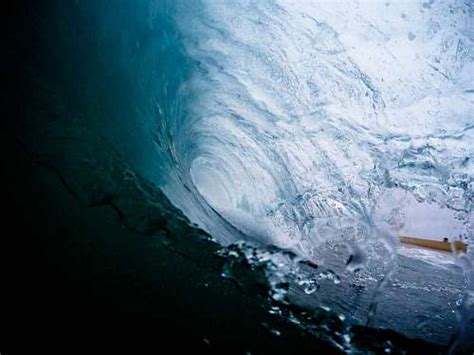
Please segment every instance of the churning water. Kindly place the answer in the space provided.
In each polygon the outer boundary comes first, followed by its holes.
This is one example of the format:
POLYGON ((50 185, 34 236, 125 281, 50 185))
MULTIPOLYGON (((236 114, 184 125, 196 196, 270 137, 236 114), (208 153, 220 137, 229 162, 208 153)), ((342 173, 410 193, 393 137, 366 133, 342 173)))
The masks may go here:
POLYGON ((320 306, 327 305, 356 321, 388 327, 446 344, 457 327, 456 310, 463 301, 468 313, 472 296, 470 257, 417 253, 403 248, 398 256, 397 234, 408 233, 437 239, 445 235, 473 242, 472 222, 474 194, 474 84, 472 3, 459 1, 364 1, 347 3, 324 1, 241 1, 203 0, 151 5, 150 17, 172 16, 171 28, 163 36, 161 46, 169 46, 175 55, 156 76, 161 81, 153 101, 157 114, 156 144, 165 178, 159 182, 169 199, 224 246, 243 240, 251 244, 276 246, 327 268, 322 274, 295 278, 294 301, 320 306))

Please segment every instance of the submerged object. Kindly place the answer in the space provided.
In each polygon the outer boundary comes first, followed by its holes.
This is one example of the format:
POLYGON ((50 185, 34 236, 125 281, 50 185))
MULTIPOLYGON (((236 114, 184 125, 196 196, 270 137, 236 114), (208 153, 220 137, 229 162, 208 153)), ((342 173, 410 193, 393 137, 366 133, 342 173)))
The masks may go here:
POLYGON ((431 249, 443 251, 447 251, 466 252, 467 250, 467 244, 459 240, 453 241, 450 242, 447 238, 444 238, 443 241, 439 241, 420 238, 411 237, 407 236, 400 236, 400 242, 403 243, 431 249))

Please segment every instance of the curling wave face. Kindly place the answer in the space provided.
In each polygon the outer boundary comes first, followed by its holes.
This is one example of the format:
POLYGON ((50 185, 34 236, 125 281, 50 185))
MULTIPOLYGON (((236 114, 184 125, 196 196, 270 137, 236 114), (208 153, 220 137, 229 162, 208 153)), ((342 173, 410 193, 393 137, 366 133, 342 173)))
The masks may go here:
MULTIPOLYGON (((109 110, 98 127, 136 172, 155 183, 189 219, 224 246, 223 255, 245 257, 248 264, 267 268, 272 299, 315 309, 329 307, 351 323, 390 328, 446 345, 458 327, 460 339, 471 339, 474 289, 473 249, 460 261, 467 277, 450 266, 441 267, 395 252, 393 236, 411 224, 410 216, 433 207, 444 213, 437 226, 425 215, 418 216, 422 229, 445 225, 472 239, 474 124, 472 7, 457 0, 391 3, 366 1, 347 3, 322 1, 138 0, 120 5, 80 2, 86 17, 97 25, 97 46, 83 51, 96 50, 100 63, 85 61, 78 83, 85 79, 91 90, 80 90, 80 97, 93 103, 92 126, 103 105, 109 110), (94 81, 95 76, 114 79, 127 88, 102 80, 94 81), (100 75, 92 75, 100 67, 100 75)), ((180 216, 168 225, 180 233, 179 223, 189 223, 180 216)), ((233 278, 232 267, 223 267, 222 276, 233 278)))
MULTIPOLYGON (((456 315, 467 315, 457 338, 471 339, 474 289, 473 247, 469 256, 458 260, 467 278, 454 266, 451 254, 442 259, 416 255, 410 250, 394 252, 394 235, 406 230, 435 231, 442 227, 472 239, 474 124, 472 7, 457 0, 401 3, 316 1, 137 0, 115 4, 90 0, 63 5, 68 11, 54 18, 74 18, 58 28, 58 40, 46 30, 47 48, 64 64, 65 79, 58 80, 58 92, 70 94, 92 133, 96 129, 117 149, 133 172, 125 171, 122 178, 128 182, 135 172, 156 184, 187 217, 158 203, 142 214, 158 214, 160 233, 181 236, 190 220, 222 244, 222 277, 238 279, 232 266, 243 261, 268 276, 271 300, 299 305, 307 309, 330 308, 348 322, 389 328, 446 345, 456 329, 456 315), (70 36, 70 28, 84 29, 70 36)), ((45 54, 47 76, 57 74, 45 54)), ((348 350, 351 344, 339 334, 348 350)))
POLYGON ((387 202, 395 192, 454 211, 448 216, 456 221, 461 234, 472 237, 471 223, 474 194, 474 165, 472 161, 474 150, 473 56, 472 9, 466 4, 455 1, 402 3, 358 2, 343 6, 340 2, 250 1, 202 1, 195 2, 178 1, 172 9, 182 47, 181 56, 189 69, 180 82, 176 80, 177 63, 167 79, 175 88, 174 97, 166 102, 157 100, 159 127, 157 141, 162 160, 169 162, 167 178, 162 185, 166 194, 192 220, 224 244, 246 239, 293 250, 307 257, 314 257, 321 242, 337 238, 378 239, 404 224, 404 213, 387 202))

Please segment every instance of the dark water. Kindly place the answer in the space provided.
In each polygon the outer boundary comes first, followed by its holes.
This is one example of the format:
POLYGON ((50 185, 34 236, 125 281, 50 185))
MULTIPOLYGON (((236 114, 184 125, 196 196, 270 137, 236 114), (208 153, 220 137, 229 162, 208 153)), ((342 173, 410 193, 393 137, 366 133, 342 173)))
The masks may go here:
POLYGON ((376 313, 370 317, 370 310, 373 306, 376 280, 364 281, 364 276, 357 280, 352 273, 344 272, 337 274, 341 276, 341 282, 336 284, 331 280, 324 279, 320 281, 320 288, 308 296, 303 288, 296 288, 294 296, 297 302, 301 302, 310 306, 321 306, 330 308, 337 312, 346 316, 350 322, 366 324, 369 320, 372 325, 389 329, 394 329, 412 337, 422 337, 431 341, 442 344, 448 344, 457 329, 457 318, 456 313, 458 306, 462 299, 465 281, 459 267, 452 264, 445 266, 437 266, 415 258, 410 258, 400 255, 398 259, 398 268, 376 298, 376 313))
MULTIPOLYGON (((339 240, 343 228, 351 241, 362 239, 361 246, 373 240, 375 226, 370 213, 373 198, 353 189, 330 151, 318 155, 313 133, 330 129, 341 142, 356 139, 368 149, 374 142, 351 124, 335 131, 330 111, 321 114, 321 124, 308 135, 292 124, 308 113, 284 95, 279 98, 285 111, 273 110, 269 102, 249 100, 257 86, 238 86, 227 68, 244 65, 231 55, 242 54, 241 41, 221 27, 229 13, 220 2, 150 1, 77 1, 69 3, 59 1, 23 2, 11 6, 9 45, 10 71, 5 73, 12 91, 9 127, 20 158, 14 157, 13 180, 23 184, 18 195, 18 215, 29 215, 22 227, 34 236, 48 267, 37 269, 47 286, 42 302, 50 307, 33 304, 29 306, 44 317, 66 310, 76 316, 82 312, 92 318, 105 307, 107 316, 146 318, 151 313, 156 320, 164 313, 173 335, 183 329, 183 338, 198 342, 206 349, 215 337, 218 351, 233 343, 240 354, 254 343, 257 353, 274 352, 279 349, 308 351, 316 345, 329 352, 379 352, 423 348, 430 352, 446 351, 451 339, 458 339, 458 307, 468 283, 461 267, 436 265, 401 255, 394 259, 393 246, 379 246, 380 251, 361 253, 343 243, 320 249, 325 238, 339 240), (232 256, 221 248, 243 239, 258 244, 265 259, 241 258, 239 246, 232 256), (215 41, 239 45, 226 56, 199 46, 215 41), (374 329, 384 328, 444 346, 438 349, 427 343, 409 341, 402 336, 374 329), (321 174, 311 181, 305 179, 315 171, 305 170, 308 156, 321 174), (223 11, 221 23, 211 16, 214 5, 223 11), (55 298, 56 288, 78 303, 72 302, 55 298), (282 287, 272 279, 291 280, 282 287), (315 313, 310 320, 302 320, 307 311, 315 313), (240 105, 249 112, 245 120, 240 105), (273 315, 282 313, 274 325, 273 315)), ((383 107, 377 92, 356 66, 350 66, 342 83, 358 95, 370 88, 369 100, 361 109, 383 107)), ((283 85, 291 88, 298 73, 283 65, 263 73, 264 85, 277 93, 283 85)), ((252 23, 278 24, 285 11, 270 2, 262 8, 236 6, 241 12, 251 14, 252 23)), ((244 63, 249 72, 268 59, 264 51, 279 52, 270 45, 260 51, 251 40, 243 53, 254 59, 244 63)), ((469 174, 457 177, 452 190, 464 186, 461 200, 470 203, 469 174)), ((318 39, 330 47, 335 34, 324 24, 318 23, 318 39)), ((404 180, 404 169, 395 180, 382 180, 375 168, 376 190, 404 180)), ((416 167, 423 151, 410 155, 416 167)), ((433 175, 445 175, 442 165, 433 175)), ((318 55, 327 55, 326 48, 320 48, 318 55)), ((467 214, 461 205, 459 219, 467 214)), ((366 161, 365 151, 356 160, 366 161)), ((300 33, 297 25, 289 33, 300 33)), ((330 73, 327 85, 335 82, 330 73)), ((315 141, 329 138, 321 134, 315 141)))

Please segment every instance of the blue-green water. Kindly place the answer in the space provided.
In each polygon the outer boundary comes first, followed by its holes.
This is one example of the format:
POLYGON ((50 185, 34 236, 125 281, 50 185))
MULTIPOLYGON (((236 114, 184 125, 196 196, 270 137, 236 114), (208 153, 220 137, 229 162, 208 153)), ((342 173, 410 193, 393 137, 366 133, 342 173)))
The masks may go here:
MULTIPOLYGON (((50 92, 61 91, 67 106, 82 114, 69 120, 83 120, 110 143, 132 169, 159 188, 186 217, 169 218, 178 231, 182 223, 203 229, 224 248, 242 241, 256 245, 263 255, 248 255, 246 243, 237 245, 251 264, 265 264, 273 288, 273 300, 336 311, 348 323, 382 327, 445 345, 452 339, 467 341, 472 314, 472 250, 461 259, 449 254, 425 260, 417 254, 401 255, 396 235, 410 232, 410 211, 429 205, 449 213, 420 213, 417 233, 434 233, 430 219, 439 218, 462 239, 472 243, 473 169, 473 122, 472 79, 473 47, 471 4, 453 1, 398 3, 357 2, 346 6, 315 1, 146 1, 112 3, 78 1, 72 5, 56 4, 50 8, 56 22, 40 15, 47 10, 36 4, 33 27, 42 29, 31 43, 34 61, 46 78, 53 78, 50 92), (290 283, 289 289, 278 288, 282 281, 290 283)), ((64 115, 62 104, 56 110, 64 115)), ((223 270, 223 277, 234 277, 223 270)))
POLYGON ((422 4, 352 4, 345 9, 324 2, 293 3, 289 1, 271 2, 176 1, 172 3, 154 2, 144 17, 151 34, 130 41, 132 66, 141 105, 137 125, 155 146, 147 148, 141 140, 126 149, 142 147, 140 172, 159 185, 170 199, 189 218, 224 245, 244 240, 263 245, 275 245, 335 270, 344 281, 334 289, 327 286, 302 298, 314 307, 327 303, 356 322, 365 323, 375 307, 374 324, 447 345, 458 327, 456 313, 472 275, 452 258, 450 267, 424 262, 416 256, 398 256, 397 234, 410 232, 410 214, 430 204, 453 213, 417 213, 418 234, 436 238, 441 231, 430 227, 431 219, 441 219, 452 237, 472 238, 472 103, 469 75, 472 65, 472 32, 468 25, 473 13, 469 5, 441 1, 428 9, 422 4), (364 273, 348 274, 343 267, 332 267, 332 263, 344 264, 351 254, 360 258, 364 273))

